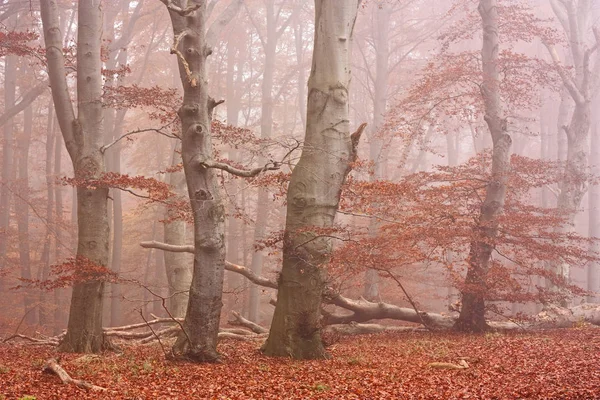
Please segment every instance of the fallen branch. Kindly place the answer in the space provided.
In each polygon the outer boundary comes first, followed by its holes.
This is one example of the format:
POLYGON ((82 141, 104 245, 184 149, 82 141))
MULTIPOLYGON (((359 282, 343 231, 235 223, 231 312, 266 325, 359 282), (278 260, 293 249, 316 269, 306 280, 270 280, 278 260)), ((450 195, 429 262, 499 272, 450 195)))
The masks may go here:
POLYGON ((63 384, 72 384, 80 388, 95 391, 106 391, 104 387, 97 386, 85 381, 71 378, 69 374, 59 365, 57 360, 51 357, 46 363, 42 371, 53 373, 59 377, 63 384))
POLYGON ((237 326, 241 326, 245 327, 249 329, 253 332, 257 334, 263 334, 268 333, 268 329, 265 328, 245 318, 235 311, 231 311, 234 318, 233 320, 229 320, 228 323, 230 325, 237 326))
POLYGON ((326 326, 323 330, 325 332, 331 332, 340 335, 349 336, 371 334, 390 332, 407 332, 426 331, 426 329, 417 327, 403 326, 387 326, 376 324, 361 324, 353 322, 348 324, 335 324, 326 326))

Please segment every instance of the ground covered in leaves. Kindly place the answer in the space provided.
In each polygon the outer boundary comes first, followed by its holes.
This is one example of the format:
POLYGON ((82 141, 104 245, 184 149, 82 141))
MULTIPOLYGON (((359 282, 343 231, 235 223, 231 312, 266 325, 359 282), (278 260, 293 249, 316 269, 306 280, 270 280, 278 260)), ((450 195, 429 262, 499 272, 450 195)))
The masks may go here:
POLYGON ((57 356, 53 348, 19 344, 0 344, 0 399, 305 399, 586 399, 600 399, 600 329, 586 328, 532 333, 469 335, 429 333, 405 333, 343 338, 329 348, 332 358, 328 360, 303 362, 286 359, 272 359, 259 354, 259 344, 224 340, 220 346, 224 363, 216 365, 199 365, 167 361, 158 345, 126 347, 122 354, 108 353, 97 358, 71 354, 61 355, 60 363, 71 376, 106 388, 107 392, 89 392, 71 385, 63 385, 57 376, 41 372, 46 359, 57 356), (432 362, 468 366, 462 369, 436 368, 432 362))

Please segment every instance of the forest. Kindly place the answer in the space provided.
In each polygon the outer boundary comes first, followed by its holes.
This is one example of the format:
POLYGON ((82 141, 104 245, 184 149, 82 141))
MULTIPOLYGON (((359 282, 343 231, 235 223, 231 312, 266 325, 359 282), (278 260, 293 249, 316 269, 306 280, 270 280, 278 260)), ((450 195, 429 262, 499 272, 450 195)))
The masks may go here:
POLYGON ((0 0, 0 323, 0 400, 90 399, 600 399, 600 39, 600 0, 0 0))

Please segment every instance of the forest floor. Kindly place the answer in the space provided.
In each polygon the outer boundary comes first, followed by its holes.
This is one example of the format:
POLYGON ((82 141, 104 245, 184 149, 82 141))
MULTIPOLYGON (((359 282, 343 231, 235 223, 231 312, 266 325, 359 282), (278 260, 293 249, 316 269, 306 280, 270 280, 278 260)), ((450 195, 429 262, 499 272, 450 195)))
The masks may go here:
POLYGON ((328 348, 333 358, 322 361, 298 361, 268 358, 259 353, 259 343, 223 340, 219 347, 223 357, 223 364, 203 365, 166 361, 159 344, 125 347, 123 353, 107 353, 99 357, 84 357, 74 354, 57 355, 53 347, 9 343, 0 345, 0 399, 221 399, 501 399, 600 399, 600 328, 579 328, 573 329, 504 334, 493 333, 475 336, 446 333, 408 333, 345 337, 328 348), (57 376, 41 371, 47 359, 58 356, 61 365, 71 376, 106 388, 106 392, 93 392, 62 384, 57 376), (431 363, 448 363, 464 367, 460 369, 435 368, 431 363))

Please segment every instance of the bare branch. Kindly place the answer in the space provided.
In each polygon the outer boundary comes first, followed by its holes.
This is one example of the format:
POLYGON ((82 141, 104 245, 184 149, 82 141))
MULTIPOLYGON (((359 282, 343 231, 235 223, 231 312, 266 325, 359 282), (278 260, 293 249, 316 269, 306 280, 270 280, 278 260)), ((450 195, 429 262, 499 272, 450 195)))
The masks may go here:
MULTIPOLYGON (((225 264, 225 269, 231 272, 234 272, 242 275, 252 282, 260 286, 276 289, 278 288, 277 282, 261 276, 256 275, 253 271, 243 266, 231 263, 226 261, 225 264)), ((155 241, 146 241, 139 244, 145 248, 153 248, 165 251, 194 253, 194 245, 172 245, 155 241)))
POLYGON ((235 176, 247 178, 254 177, 265 171, 276 170, 280 169, 281 163, 275 162, 270 162, 261 167, 254 168, 249 170, 240 169, 225 163, 210 161, 207 160, 200 163, 200 167, 209 168, 219 169, 227 172, 235 176))
POLYGON ((138 129, 124 134, 110 143, 105 145, 100 148, 100 152, 103 153, 109 148, 113 146, 121 140, 125 138, 133 135, 138 133, 151 132, 155 132, 169 138, 178 139, 179 137, 175 135, 167 133, 163 129, 168 127, 168 125, 158 128, 154 128, 138 129))
POLYGON ((560 59, 557 51, 555 47, 547 43, 544 43, 562 80, 565 87, 575 102, 582 105, 585 101, 584 95, 580 92, 572 78, 566 73, 563 65, 561 65, 560 59))
POLYGON ((10 108, 3 113, 0 117, 0 127, 4 125, 11 118, 18 114, 22 111, 40 96, 47 87, 49 83, 45 82, 42 82, 30 90, 24 95, 19 103, 10 108))

